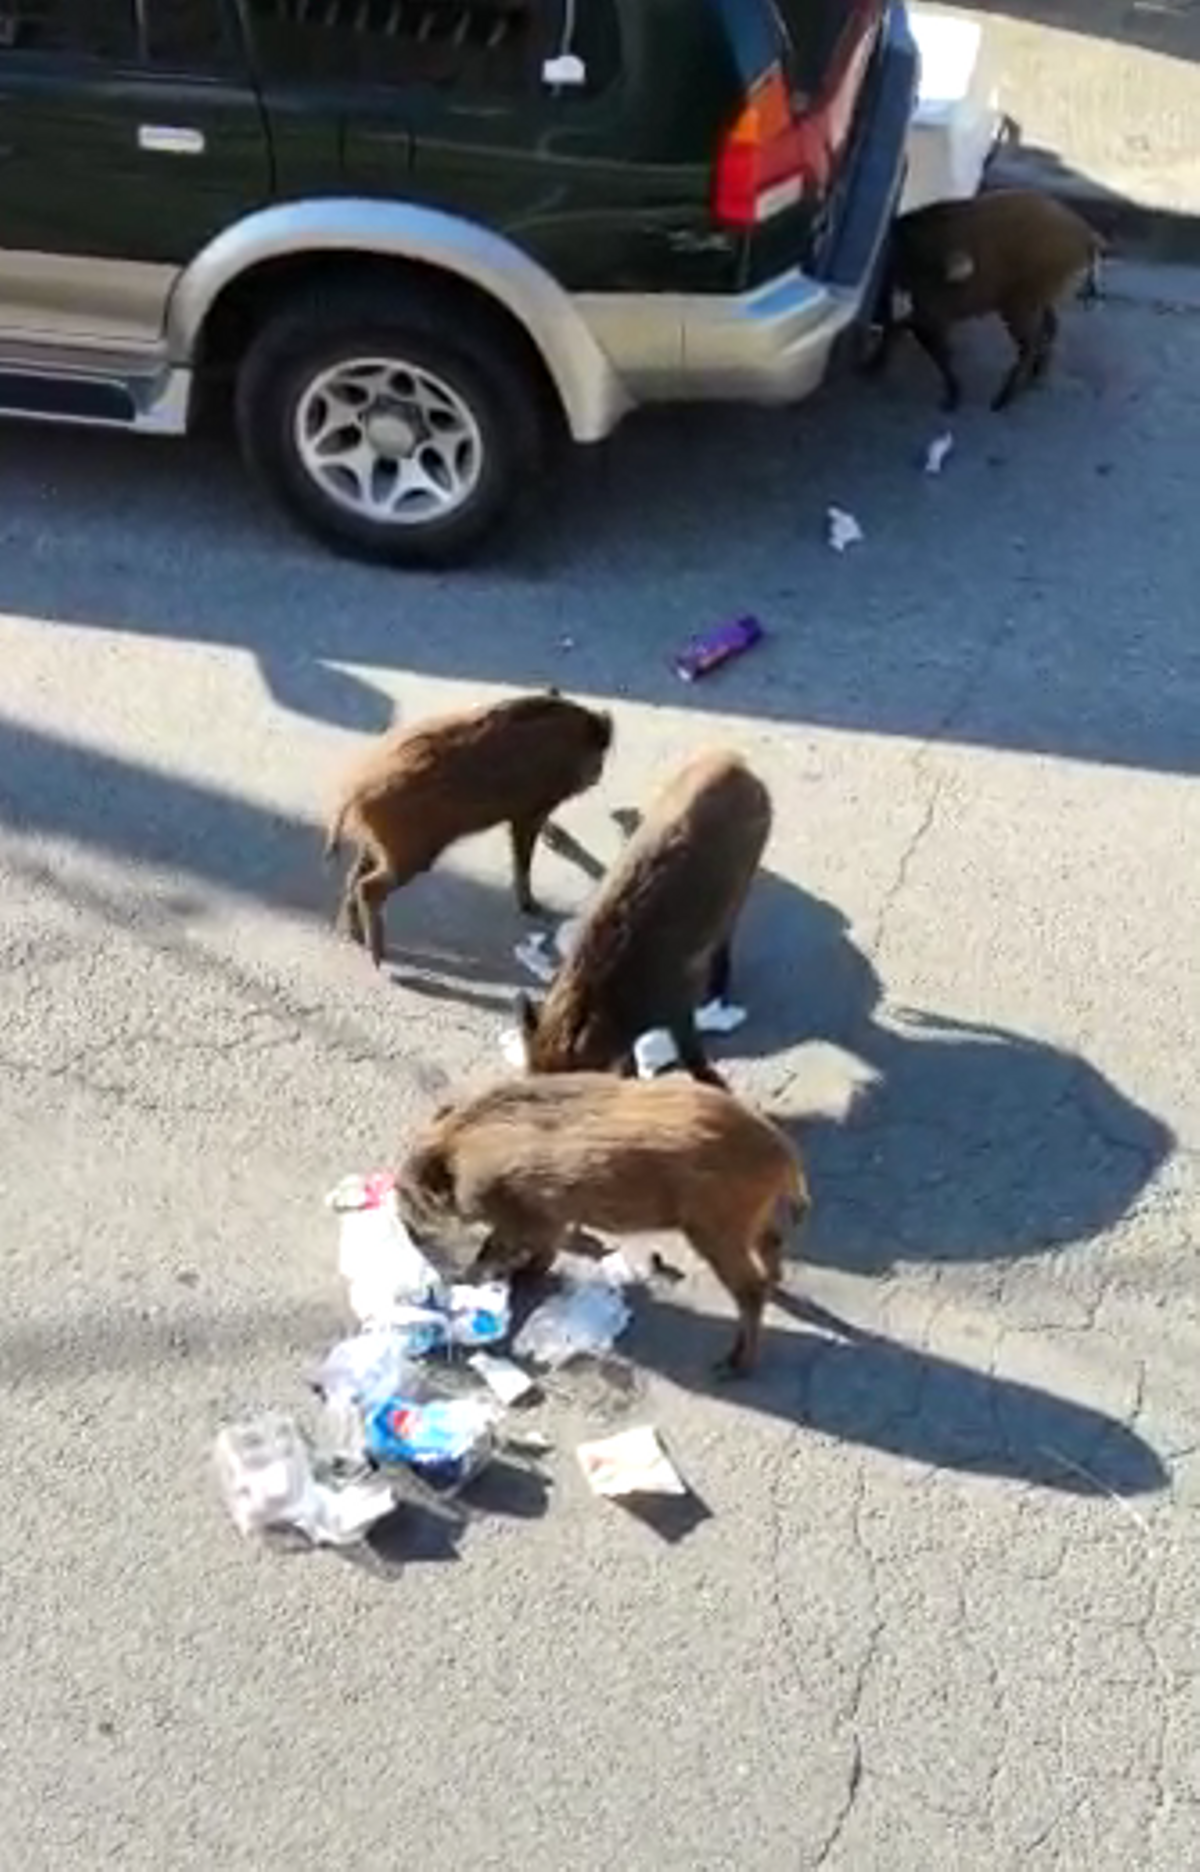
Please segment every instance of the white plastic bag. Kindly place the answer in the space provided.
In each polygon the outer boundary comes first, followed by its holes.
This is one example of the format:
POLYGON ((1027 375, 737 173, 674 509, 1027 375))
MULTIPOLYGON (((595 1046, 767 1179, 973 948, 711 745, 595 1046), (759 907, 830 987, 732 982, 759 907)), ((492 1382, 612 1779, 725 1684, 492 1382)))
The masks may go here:
POLYGON ((423 1306, 438 1293, 441 1283, 436 1269, 411 1238, 396 1209, 391 1196, 384 1204, 342 1212, 339 1248, 339 1270, 348 1283, 350 1303, 359 1320, 368 1325, 387 1324, 405 1310, 423 1306))

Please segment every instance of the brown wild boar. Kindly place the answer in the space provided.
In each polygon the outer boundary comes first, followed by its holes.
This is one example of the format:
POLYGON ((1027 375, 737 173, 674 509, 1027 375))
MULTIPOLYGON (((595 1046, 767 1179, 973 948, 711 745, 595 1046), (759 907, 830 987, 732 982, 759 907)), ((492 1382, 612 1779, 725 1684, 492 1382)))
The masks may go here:
POLYGON ((643 1083, 595 1072, 513 1080, 439 1112, 417 1140, 397 1174, 400 1211, 415 1238, 434 1250, 479 1225, 490 1231, 478 1264, 491 1270, 545 1272, 576 1227, 622 1235, 672 1229, 681 1231, 736 1302, 739 1324, 731 1352, 719 1369, 728 1374, 748 1373, 757 1359, 763 1304, 780 1277, 784 1222, 800 1222, 810 1206, 806 1180, 792 1145, 777 1127, 723 1090, 678 1076, 643 1083))
POLYGON ((506 822, 510 828, 516 902, 524 913, 537 910, 529 880, 534 845, 552 811, 563 801, 592 787, 600 778, 612 737, 612 718, 565 699, 554 689, 431 719, 387 732, 347 777, 331 820, 325 854, 331 859, 345 834, 358 848, 345 882, 338 921, 357 942, 365 939, 376 967, 383 957, 383 904, 390 894, 425 870, 455 841, 506 822))
POLYGON ((1004 322, 1018 353, 993 400, 992 409, 1001 410, 1032 381, 1041 377, 1049 365, 1059 324, 1056 306, 1073 282, 1085 281, 1094 297, 1096 266, 1106 244, 1093 228, 1067 205, 1034 190, 1009 189, 984 192, 970 199, 940 201, 899 217, 894 226, 884 289, 881 340, 867 367, 868 373, 883 372, 898 333, 908 329, 939 370, 944 386, 943 407, 956 409, 962 393, 951 353, 950 329, 959 322, 995 314, 1004 322), (896 293, 911 301, 906 316, 896 316, 896 293))
POLYGON ((682 1063, 694 1077, 720 1086, 723 1082, 708 1061, 693 1018, 698 1002, 728 995, 731 973, 730 940, 771 830, 771 804, 767 789, 734 752, 706 751, 688 762, 658 795, 585 910, 575 942, 538 1011, 526 995, 517 998, 528 1066, 532 1072, 631 1069, 633 1042, 649 1028, 669 1029, 682 1063))

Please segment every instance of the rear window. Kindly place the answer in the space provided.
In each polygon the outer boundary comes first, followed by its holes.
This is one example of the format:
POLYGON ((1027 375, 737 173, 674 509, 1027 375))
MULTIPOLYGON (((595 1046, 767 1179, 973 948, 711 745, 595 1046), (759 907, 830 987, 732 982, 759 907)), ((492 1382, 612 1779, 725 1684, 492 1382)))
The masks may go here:
POLYGON ((541 89, 542 61, 567 48, 583 59, 587 74, 586 91, 594 91, 617 59, 614 0, 320 0, 247 0, 256 62, 267 81, 401 86, 420 83, 505 92, 541 89))

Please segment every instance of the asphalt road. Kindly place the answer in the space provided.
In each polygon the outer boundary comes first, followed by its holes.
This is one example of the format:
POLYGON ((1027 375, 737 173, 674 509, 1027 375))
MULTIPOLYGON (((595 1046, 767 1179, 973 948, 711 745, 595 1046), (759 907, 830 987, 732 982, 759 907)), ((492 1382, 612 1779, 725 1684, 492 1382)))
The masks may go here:
MULTIPOLYGON (((880 394, 842 385, 790 416, 681 413, 636 423, 565 482, 502 563, 453 579, 402 578, 331 562, 272 519, 218 450, 8 430, 0 439, 0 1055, 5 1511, 0 1529, 0 1860, 29 1872, 496 1867, 497 1872, 804 1872, 1095 1872, 1194 1865, 1200 1823, 1200 1339, 1194 1242, 1200 1205, 1196 884, 1200 854, 1197 462, 1200 458, 1200 316, 1119 275, 1113 302, 1072 318, 1058 380, 1004 420, 983 409, 1001 353, 979 333, 954 452, 940 480, 919 472, 924 445, 942 426, 919 358, 880 394), (614 707, 619 737, 606 784, 561 819, 601 863, 616 847, 611 808, 636 802, 688 750, 719 737, 742 747, 774 788, 779 821, 737 958, 750 1024, 719 1047, 737 1087, 802 1125, 818 1210, 753 1382, 721 1391, 707 1375, 731 1328, 723 1300, 676 1247, 687 1281, 637 1296, 630 1382, 581 1373, 542 1415, 557 1447, 541 1475, 508 1464, 489 1472, 462 1528, 411 1515, 370 1565, 243 1544, 220 1510, 207 1464, 217 1424, 256 1403, 307 1410, 306 1373, 348 1320, 324 1192, 342 1172, 385 1164, 443 1088, 489 1077, 516 970, 503 837, 480 839, 392 906, 386 975, 332 937, 318 829, 331 783, 363 734, 389 719, 549 679, 614 707), (572 1444, 614 1423, 656 1422, 708 1513, 677 1542, 585 1492, 572 1444), (694 629, 753 608, 770 641, 690 691, 667 658, 694 629), (854 510, 867 539, 841 558, 821 540, 827 502, 854 510)), ((566 912, 587 883, 562 857, 539 857, 541 887, 566 912)))

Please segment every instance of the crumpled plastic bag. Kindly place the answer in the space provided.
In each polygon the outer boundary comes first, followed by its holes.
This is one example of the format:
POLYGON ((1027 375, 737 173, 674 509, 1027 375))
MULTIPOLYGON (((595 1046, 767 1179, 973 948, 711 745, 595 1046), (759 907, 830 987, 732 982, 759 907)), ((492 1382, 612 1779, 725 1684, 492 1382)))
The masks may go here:
POLYGON ((527 1318, 512 1347, 516 1356, 555 1370, 578 1356, 604 1354, 628 1325, 632 1314, 619 1286, 603 1278, 572 1283, 537 1307, 527 1318))
POLYGON ((345 1177, 326 1200, 340 1215, 339 1270, 348 1283, 350 1304, 364 1325, 382 1325, 408 1316, 412 1308, 424 1307, 441 1291, 439 1272, 411 1238, 397 1210, 393 1178, 386 1172, 367 1178, 345 1177))
POLYGON ((314 1470, 311 1450, 292 1418, 269 1411, 256 1418, 228 1425, 216 1436, 214 1463, 220 1493, 235 1525, 244 1536, 290 1530, 299 1533, 315 1545, 348 1546, 362 1540, 373 1525, 396 1507, 395 1491, 385 1478, 363 1475, 336 1482, 319 1477, 314 1470))

